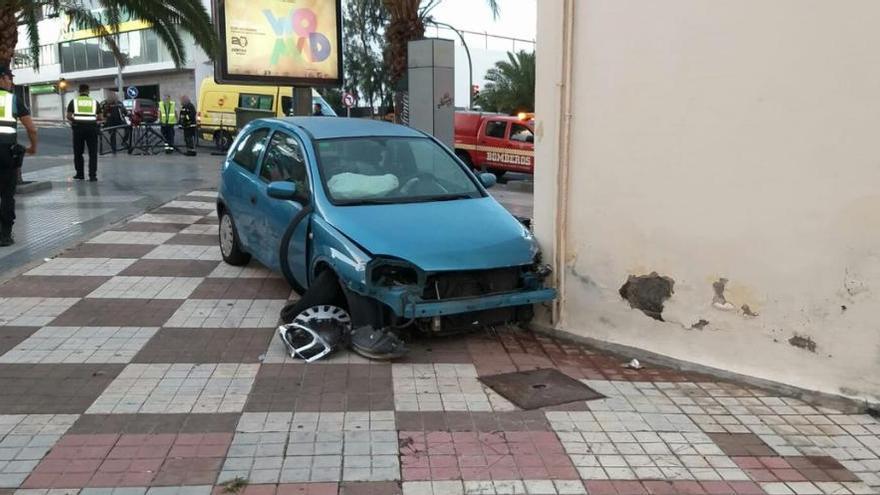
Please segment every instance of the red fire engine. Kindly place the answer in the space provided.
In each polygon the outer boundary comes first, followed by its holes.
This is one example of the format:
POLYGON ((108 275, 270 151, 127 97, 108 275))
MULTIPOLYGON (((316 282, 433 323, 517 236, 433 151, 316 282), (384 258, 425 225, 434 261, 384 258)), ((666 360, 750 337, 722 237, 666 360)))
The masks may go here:
POLYGON ((514 116, 467 111, 457 111, 455 115, 455 153, 468 165, 476 170, 490 171, 500 178, 507 171, 530 174, 534 173, 534 122, 530 114, 522 114, 514 116))

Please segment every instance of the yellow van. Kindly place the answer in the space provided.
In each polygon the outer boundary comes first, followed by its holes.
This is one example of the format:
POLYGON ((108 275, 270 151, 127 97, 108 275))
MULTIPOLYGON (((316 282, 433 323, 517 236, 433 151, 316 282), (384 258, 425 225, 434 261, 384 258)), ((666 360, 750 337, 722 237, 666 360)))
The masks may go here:
MULTIPOLYGON (((290 115, 292 106, 292 87, 252 86, 228 84, 218 84, 209 76, 201 81, 197 112, 200 138, 213 141, 218 149, 225 150, 229 147, 237 131, 235 108, 264 110, 274 112, 273 115, 278 117, 290 115)), ((312 93, 312 103, 321 105, 324 115, 336 116, 336 114, 327 102, 313 88, 312 93)))

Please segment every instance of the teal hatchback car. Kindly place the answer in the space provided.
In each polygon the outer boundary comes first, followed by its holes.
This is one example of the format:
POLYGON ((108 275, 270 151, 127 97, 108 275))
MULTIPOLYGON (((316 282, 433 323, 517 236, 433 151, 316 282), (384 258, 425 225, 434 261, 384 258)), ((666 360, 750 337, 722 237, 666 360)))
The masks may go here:
POLYGON ((224 261, 235 266, 247 263, 252 257, 283 276, 303 297, 288 310, 289 319, 301 323, 332 319, 354 328, 365 326, 390 329, 417 328, 439 334, 531 319, 533 305, 555 299, 555 291, 542 285, 549 270, 541 264, 538 246, 529 229, 486 192, 496 182, 493 174, 474 175, 449 149, 430 136, 412 128, 371 120, 306 117, 256 120, 248 124, 236 138, 223 165, 217 207, 220 220, 219 241, 224 261))

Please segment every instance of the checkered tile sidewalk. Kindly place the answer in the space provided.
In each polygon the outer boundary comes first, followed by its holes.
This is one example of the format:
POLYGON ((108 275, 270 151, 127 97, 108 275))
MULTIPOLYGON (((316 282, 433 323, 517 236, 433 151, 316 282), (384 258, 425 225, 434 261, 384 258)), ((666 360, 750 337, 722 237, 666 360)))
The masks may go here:
POLYGON ((652 366, 638 371, 621 368, 621 360, 580 346, 511 329, 446 339, 416 340, 407 359, 392 364, 371 362, 344 351, 311 366, 288 358, 274 333, 280 308, 295 296, 282 278, 255 264, 237 268, 221 263, 213 191, 195 191, 73 248, 0 286, 0 495, 218 495, 237 492, 245 495, 748 494, 880 494, 880 422, 868 416, 847 414, 738 384, 652 366), (539 368, 555 368, 603 393, 604 399, 524 412, 480 383, 479 376, 539 368))

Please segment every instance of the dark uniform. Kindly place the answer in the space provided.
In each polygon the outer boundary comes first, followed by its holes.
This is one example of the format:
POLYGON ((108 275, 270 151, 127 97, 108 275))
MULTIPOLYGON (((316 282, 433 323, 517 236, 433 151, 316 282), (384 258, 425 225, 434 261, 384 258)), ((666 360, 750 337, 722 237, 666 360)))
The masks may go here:
MULTIPOLYGON (((104 127, 115 127, 122 126, 127 124, 126 120, 127 112, 123 104, 117 100, 105 104, 103 107, 105 122, 104 127)), ((110 142, 112 153, 117 153, 117 133, 123 136, 121 145, 126 146, 130 137, 130 128, 127 127, 123 129, 104 130, 110 133, 110 142)))
POLYGON ((98 102, 87 95, 81 95, 69 102, 67 110, 68 114, 73 114, 72 128, 73 132, 73 145, 75 172, 75 179, 84 179, 84 161, 83 156, 84 148, 88 147, 89 161, 89 177, 92 181, 97 180, 98 130, 97 116, 100 112, 100 106, 98 102))
POLYGON ((16 190, 18 169, 22 166, 24 154, 22 149, 17 153, 13 152, 17 145, 17 119, 31 115, 24 98, 0 88, 0 237, 11 237, 12 228, 15 218, 15 207, 14 194, 16 190))
POLYGON ((190 101, 182 104, 180 112, 179 122, 183 129, 186 146, 189 152, 195 152, 196 128, 197 124, 196 115, 196 108, 190 101))

